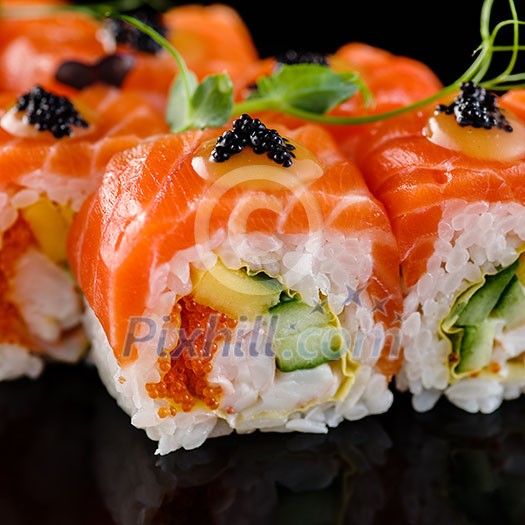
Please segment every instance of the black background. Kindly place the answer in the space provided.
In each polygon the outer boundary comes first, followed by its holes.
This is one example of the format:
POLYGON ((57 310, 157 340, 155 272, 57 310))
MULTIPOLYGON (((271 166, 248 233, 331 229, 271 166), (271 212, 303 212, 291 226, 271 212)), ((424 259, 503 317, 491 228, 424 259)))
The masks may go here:
MULTIPOLYGON (((237 9, 249 28, 259 51, 264 56, 273 55, 291 49, 305 50, 330 53, 346 43, 353 41, 363 42, 423 61, 435 71, 444 83, 448 84, 461 75, 472 61, 472 53, 480 43, 479 24, 482 0, 441 0, 437 2, 426 2, 350 0, 340 2, 321 0, 308 4, 301 2, 261 2, 240 0, 226 3, 237 9)), ((494 19, 508 16, 507 0, 495 0, 494 19)))

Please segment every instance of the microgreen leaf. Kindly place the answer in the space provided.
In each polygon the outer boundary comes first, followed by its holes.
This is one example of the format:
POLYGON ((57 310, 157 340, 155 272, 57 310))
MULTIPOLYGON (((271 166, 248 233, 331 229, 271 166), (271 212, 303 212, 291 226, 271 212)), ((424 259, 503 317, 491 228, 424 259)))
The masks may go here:
POLYGON ((189 72, 185 81, 181 75, 177 76, 170 89, 166 111, 166 120, 172 132, 181 131, 189 128, 191 119, 192 107, 192 100, 198 85, 198 80, 194 73, 189 72))
POLYGON ((277 72, 267 77, 261 78, 257 84, 257 91, 252 94, 251 99, 266 100, 269 105, 280 108, 285 108, 289 107, 318 114, 325 113, 353 95, 359 89, 356 73, 338 73, 324 66, 313 64, 302 64, 288 65, 284 64, 277 72))
POLYGON ((166 118, 172 132, 183 131, 189 129, 202 129, 208 127, 218 127, 226 123, 231 115, 233 104, 233 85, 227 74, 223 73, 208 76, 199 84, 194 74, 190 72, 190 92, 188 92, 179 77, 174 82, 171 89, 166 114, 166 118))
POLYGON ((191 103, 191 127, 201 128, 210 127, 218 127, 226 123, 231 116, 233 104, 233 86, 230 77, 225 73, 208 76, 198 85, 193 95, 191 103))

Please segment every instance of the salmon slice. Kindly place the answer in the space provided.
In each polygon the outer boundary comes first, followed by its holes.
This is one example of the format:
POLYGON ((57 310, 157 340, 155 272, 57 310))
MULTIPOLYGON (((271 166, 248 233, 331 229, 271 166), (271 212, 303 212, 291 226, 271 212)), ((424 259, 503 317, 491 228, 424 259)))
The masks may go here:
MULTIPOLYGON (((54 7, 54 2, 38 2, 33 16, 26 15, 18 17, 0 16, 0 90, 18 93, 28 91, 37 83, 56 90, 54 75, 59 65, 64 61, 76 60, 90 63, 98 57, 102 56, 108 51, 99 35, 100 23, 84 14, 63 12, 50 14, 46 14, 38 12, 38 5, 54 7)), ((9 0, 1 6, 8 12, 26 3, 9 0)))
MULTIPOLYGON (((98 86, 79 93, 72 101, 90 122, 91 131, 86 135, 60 139, 51 138, 44 132, 42 138, 23 138, 15 137, 0 127, 0 185, 25 185, 29 176, 37 184, 36 179, 40 176, 44 182, 46 177, 59 177, 65 179, 79 179, 89 185, 89 193, 95 190, 106 165, 115 153, 136 145, 141 139, 166 131, 166 125, 162 114, 154 109, 144 98, 135 93, 121 93, 117 89, 98 86)), ((5 94, 0 97, 2 105, 0 116, 16 102, 15 95, 5 94)))
MULTIPOLYGON (((314 231, 337 232, 349 237, 363 235, 371 238, 373 257, 369 292, 376 298, 386 300, 387 308, 375 315, 387 325, 392 324, 400 306, 399 273, 396 244, 383 208, 371 195, 358 169, 344 158, 328 134, 318 126, 306 125, 293 130, 277 126, 282 134, 315 155, 323 171, 318 178, 296 187, 285 176, 281 167, 279 185, 264 178, 275 165, 264 157, 252 159, 242 155, 223 164, 228 172, 228 162, 233 162, 232 169, 253 162, 263 164, 257 180, 244 183, 226 183, 225 179, 203 178, 193 164, 210 142, 214 143, 222 130, 195 131, 161 137, 114 157, 96 194, 86 202, 73 224, 69 239, 69 255, 73 271, 91 307, 104 328, 116 355, 120 360, 129 320, 134 316, 142 316, 146 310, 152 269, 171 260, 176 253, 212 238, 217 232, 242 225, 241 233, 300 234, 314 231), (249 220, 243 221, 243 204, 248 200, 249 220)), ((400 361, 385 358, 381 365, 386 374, 392 375, 400 361)))

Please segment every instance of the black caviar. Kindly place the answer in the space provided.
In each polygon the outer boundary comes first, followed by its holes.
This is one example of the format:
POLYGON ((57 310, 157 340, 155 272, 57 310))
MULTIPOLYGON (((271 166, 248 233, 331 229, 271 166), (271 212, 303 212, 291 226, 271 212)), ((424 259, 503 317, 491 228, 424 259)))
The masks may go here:
POLYGON ((452 104, 448 105, 441 104, 436 108, 436 112, 442 112, 448 115, 454 115, 457 122, 460 126, 471 126, 477 128, 491 129, 495 127, 503 130, 507 132, 513 132, 512 127, 499 108, 497 96, 493 93, 478 85, 471 81, 461 84, 461 91, 452 104))
POLYGON ((40 86, 35 86, 31 91, 17 98, 16 107, 18 111, 25 111, 25 118, 29 124, 33 125, 40 131, 50 131, 54 137, 59 138, 72 135, 72 126, 87 128, 89 126, 88 122, 83 119, 74 106, 66 97, 58 96, 45 90, 40 86))
MULTIPOLYGON (((137 28, 120 19, 110 19, 107 24, 110 31, 114 36, 117 42, 122 44, 126 44, 139 51, 151 54, 157 54, 162 48, 157 42, 137 28)), ((162 13, 150 6, 146 5, 139 8, 127 11, 125 14, 135 18, 154 29, 155 31, 165 37, 169 31, 162 21, 162 13)))
POLYGON ((269 158, 275 162, 285 167, 290 167, 295 157, 293 150, 296 148, 291 144, 274 129, 269 129, 258 119, 254 119, 246 114, 244 114, 233 122, 233 129, 225 132, 219 137, 212 153, 213 160, 217 162, 223 162, 228 160, 235 154, 239 153, 247 146, 251 147, 256 154, 261 154, 266 153, 269 158))
POLYGON ((276 56, 276 60, 279 65, 286 64, 284 65, 312 64, 324 66, 329 66, 328 56, 324 54, 308 51, 287 50, 286 52, 276 56))
POLYGON ((132 70, 136 60, 129 54, 113 54, 104 57, 93 64, 87 64, 75 61, 67 61, 62 63, 58 68, 55 74, 55 79, 61 83, 80 90, 90 86, 96 83, 101 83, 112 86, 121 87, 128 73, 132 70))

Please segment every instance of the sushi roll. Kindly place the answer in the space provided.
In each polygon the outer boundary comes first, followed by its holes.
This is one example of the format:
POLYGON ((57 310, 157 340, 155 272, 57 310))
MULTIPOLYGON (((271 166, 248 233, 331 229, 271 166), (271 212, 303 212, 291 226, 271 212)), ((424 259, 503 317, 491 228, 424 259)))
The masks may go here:
POLYGON ((412 391, 415 409, 429 410, 442 394, 458 406, 470 412, 493 412, 506 399, 518 397, 525 389, 525 294, 524 290, 525 206, 523 179, 525 172, 525 102, 523 91, 510 92, 501 98, 470 81, 462 84, 460 92, 438 105, 385 122, 376 128, 376 135, 361 141, 357 160, 373 193, 386 206, 400 249, 402 278, 405 298, 402 331, 405 354, 402 372, 397 379, 398 387, 412 391))
POLYGON ((68 268, 66 253, 66 237, 72 219, 87 196, 96 190, 106 166, 113 154, 134 146, 145 136, 167 132, 163 116, 136 94, 122 94, 113 88, 98 87, 87 90, 72 100, 37 87, 19 97, 9 94, 0 96, 0 241, 0 381, 24 375, 35 377, 41 372, 44 356, 67 362, 77 361, 87 348, 87 342, 81 327, 82 304, 80 294, 68 268))
MULTIPOLYGON (((212 74, 225 72, 234 79, 253 63, 258 57, 252 38, 242 19, 234 9, 226 5, 218 4, 207 6, 195 4, 183 5, 169 9, 162 14, 146 5, 126 13, 145 23, 169 41, 180 53, 190 70, 200 79, 212 74)), ((156 42, 136 28, 122 21, 111 20, 104 25, 109 34, 109 40, 116 43, 117 57, 134 62, 120 84, 123 90, 137 90, 149 94, 159 107, 164 107, 169 94, 170 87, 178 71, 177 64, 169 54, 156 42)), ((61 73, 67 73, 63 67, 61 73)))
POLYGON ((343 157, 328 134, 315 124, 291 130, 277 128, 244 114, 227 130, 213 129, 163 136, 114 157, 96 194, 85 203, 70 232, 68 250, 72 269, 89 307, 85 323, 92 342, 92 359, 109 391, 132 418, 132 423, 157 441, 160 455, 182 447, 189 449, 200 446, 207 437, 253 430, 323 432, 343 421, 386 411, 394 399, 388 383, 397 370, 400 356, 395 325, 401 302, 397 245, 382 206, 371 196, 357 168, 343 157))

